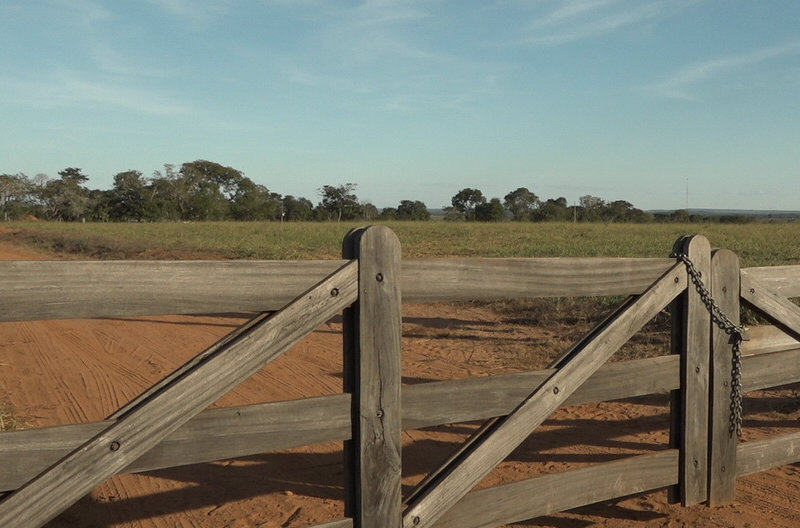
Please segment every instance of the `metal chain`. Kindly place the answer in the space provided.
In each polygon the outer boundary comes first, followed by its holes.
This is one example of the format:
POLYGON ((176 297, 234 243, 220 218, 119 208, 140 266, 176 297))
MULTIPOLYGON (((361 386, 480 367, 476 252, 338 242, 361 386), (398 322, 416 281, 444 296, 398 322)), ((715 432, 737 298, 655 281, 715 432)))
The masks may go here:
POLYGON ((684 253, 674 253, 670 256, 681 260, 684 264, 691 280, 703 303, 711 315, 713 322, 731 338, 732 352, 730 422, 729 432, 731 436, 735 434, 740 437, 742 433, 742 391, 741 371, 742 359, 741 342, 749 339, 744 326, 733 322, 720 308, 705 285, 702 280, 702 272, 696 269, 693 262, 684 253))

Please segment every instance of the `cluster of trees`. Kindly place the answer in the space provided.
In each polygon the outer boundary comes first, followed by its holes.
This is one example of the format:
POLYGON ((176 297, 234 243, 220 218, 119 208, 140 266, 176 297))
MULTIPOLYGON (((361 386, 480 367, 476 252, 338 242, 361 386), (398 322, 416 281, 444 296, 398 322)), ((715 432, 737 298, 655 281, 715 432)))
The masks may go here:
MULTIPOLYGON (((115 175, 110 190, 92 190, 86 187, 89 178, 78 168, 65 168, 56 180, 40 174, 32 179, 23 174, 0 174, 0 217, 6 220, 33 217, 62 221, 213 221, 224 220, 253 221, 257 220, 278 221, 428 220, 432 217, 424 201, 402 200, 397 207, 388 207, 379 211, 372 203, 360 201, 356 194, 356 184, 326 185, 316 191, 320 198, 316 205, 306 198, 278 194, 244 176, 241 171, 206 160, 197 160, 180 166, 166 165, 164 172, 156 171, 150 178, 132 169, 115 175)), ((443 209, 445 220, 497 222, 507 220, 519 221, 636 222, 699 222, 712 220, 722 222, 748 222, 756 219, 739 215, 712 218, 689 214, 684 210, 653 214, 645 212, 622 200, 609 202, 587 194, 571 205, 562 197, 544 200, 523 186, 503 197, 487 199, 479 189, 465 188, 452 197, 451 205, 443 209)))
POLYGON ((506 194, 502 202, 498 197, 487 200, 480 190, 469 188, 462 189, 451 199, 451 206, 444 208, 446 220, 502 221, 509 218, 515 221, 571 221, 594 222, 600 221, 613 222, 647 222, 655 219, 652 215, 634 207, 629 202, 621 200, 606 202, 600 198, 589 195, 581 197, 578 203, 570 206, 564 197, 542 201, 537 195, 526 188, 522 187, 506 194))
MULTIPOLYGON (((375 219, 380 213, 374 205, 360 202, 355 193, 356 184, 326 185, 317 191, 321 199, 316 205, 306 198, 275 193, 246 177, 238 170, 205 160, 196 160, 179 166, 167 165, 164 172, 157 171, 151 178, 134 169, 114 175, 112 189, 94 190, 85 187, 89 178, 78 168, 68 168, 58 173, 59 179, 51 179, 44 175, 30 178, 23 174, 0 174, 0 214, 5 220, 32 217, 62 221, 205 221, 228 220, 251 221, 255 220, 288 221, 375 219)), ((423 219, 420 210, 428 211, 423 203, 403 201, 393 214, 393 218, 423 219)))

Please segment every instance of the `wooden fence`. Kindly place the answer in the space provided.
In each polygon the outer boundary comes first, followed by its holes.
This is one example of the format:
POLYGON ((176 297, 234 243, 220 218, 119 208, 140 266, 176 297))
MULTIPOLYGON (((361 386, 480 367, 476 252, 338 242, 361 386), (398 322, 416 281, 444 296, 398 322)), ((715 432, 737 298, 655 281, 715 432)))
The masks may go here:
MULTIPOLYGON (((244 456, 331 441, 345 441, 345 517, 317 527, 482 527, 497 526, 610 499, 666 488, 686 506, 704 502, 714 506, 733 501, 737 477, 800 460, 800 432, 740 444, 731 432, 731 339, 715 322, 683 262, 673 258, 400 259, 400 244, 390 229, 373 227, 354 230, 344 239, 342 260, 306 262, 0 262, 0 321, 242 311, 264 312, 205 351, 102 422, 0 433, 0 490, 10 491, 0 502, 0 526, 41 527, 110 476, 244 456), (630 296, 627 300, 568 350, 548 370, 400 387, 401 303, 567 296, 630 296), (670 448, 476 491, 469 491, 561 405, 618 399, 668 391, 672 393, 670 448), (339 312, 344 318, 344 393, 337 395, 211 410, 206 407, 339 312), (484 419, 487 423, 407 497, 401 497, 401 430, 484 419), (673 316, 672 355, 640 360, 606 363, 614 352, 666 306, 673 316)), ((688 256, 719 308, 737 323, 742 302, 775 323, 752 329, 743 347, 742 390, 751 391, 800 381, 800 309, 786 298, 800 296, 800 266, 740 269, 735 253, 712 249, 705 237, 682 237, 673 249, 688 256)))

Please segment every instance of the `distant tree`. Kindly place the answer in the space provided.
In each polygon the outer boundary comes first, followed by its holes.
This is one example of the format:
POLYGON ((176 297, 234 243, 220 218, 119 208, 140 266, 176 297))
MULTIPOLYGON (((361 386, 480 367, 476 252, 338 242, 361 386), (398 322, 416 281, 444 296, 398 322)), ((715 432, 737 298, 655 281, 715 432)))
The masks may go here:
POLYGON ((59 172, 60 178, 56 180, 43 180, 35 191, 43 212, 49 219, 58 220, 74 221, 84 218, 89 206, 89 190, 82 185, 88 180, 88 176, 84 175, 80 168, 68 168, 59 172))
POLYGON ((368 221, 373 220, 379 216, 379 211, 376 206, 369 202, 365 202, 360 204, 361 208, 361 212, 364 220, 368 221))
POLYGON ((466 219, 464 213, 451 206, 448 206, 443 208, 444 217, 443 218, 444 221, 465 221, 466 219))
POLYGON ((495 222, 503 221, 505 217, 505 208, 502 202, 497 198, 493 198, 488 202, 481 203, 475 206, 474 216, 476 221, 495 222))
POLYGON ((15 175, 5 174, 0 174, 0 213, 3 220, 18 219, 35 213, 35 200, 33 195, 34 184, 25 174, 19 173, 15 175))
POLYGON ((352 183, 347 183, 342 185, 336 186, 326 185, 316 191, 322 198, 319 207, 325 219, 338 221, 362 219, 364 213, 362 205, 359 202, 355 192, 357 185, 352 183))
POLYGON ((467 221, 474 220, 475 206, 486 203, 486 199, 479 189, 466 188, 459 191, 451 200, 452 207, 457 211, 461 213, 467 221))
POLYGON ((383 208, 378 216, 378 219, 386 221, 397 220, 398 216, 396 208, 390 207, 383 208))
POLYGON ((280 220, 283 206, 281 196, 275 193, 271 193, 265 186, 255 183, 247 177, 241 177, 228 186, 231 219, 242 221, 271 220, 280 220))
POLYGON ((290 221, 308 221, 313 219, 313 213, 314 207, 311 201, 302 197, 296 198, 293 196, 289 195, 282 198, 282 209, 283 219, 290 221))
POLYGON ((602 214, 605 203, 601 198, 589 195, 586 195, 579 198, 579 203, 578 216, 579 220, 591 222, 602 220, 602 214))
POLYGON ((418 200, 414 201, 408 200, 402 200, 396 210, 397 219, 402 220, 425 221, 430 220, 430 214, 424 202, 418 200))
POLYGON ((521 187, 507 194, 504 198, 504 205, 510 211, 513 216, 513 220, 518 221, 529 221, 533 219, 536 211, 540 205, 540 198, 525 187, 521 187))
POLYGON ((139 171, 129 170, 115 175, 113 181, 110 197, 107 201, 107 214, 109 219, 119 221, 153 221, 156 216, 156 208, 152 196, 152 191, 149 187, 151 183, 139 171))
POLYGON ((534 221, 565 221, 572 220, 573 216, 565 197, 560 197, 556 199, 549 199, 540 205, 539 209, 534 213, 534 221))

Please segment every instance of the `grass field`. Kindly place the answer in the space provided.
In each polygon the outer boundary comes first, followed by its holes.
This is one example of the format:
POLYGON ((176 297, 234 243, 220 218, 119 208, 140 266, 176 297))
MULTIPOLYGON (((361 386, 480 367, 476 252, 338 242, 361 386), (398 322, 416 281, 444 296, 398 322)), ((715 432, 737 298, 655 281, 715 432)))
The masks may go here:
MULTIPOLYGON (((667 257, 675 240, 683 234, 702 234, 709 239, 713 247, 726 248, 738 253, 742 266, 759 266, 800 264, 800 224, 636 224, 502 223, 388 222, 388 226, 396 232, 402 244, 404 257, 507 257, 596 256, 667 257)), ((0 236, 41 249, 76 255, 80 258, 126 259, 135 258, 318 259, 340 258, 342 239, 349 230, 361 224, 329 223, 210 222, 206 223, 72 223, 20 222, 7 224, 0 236)))

